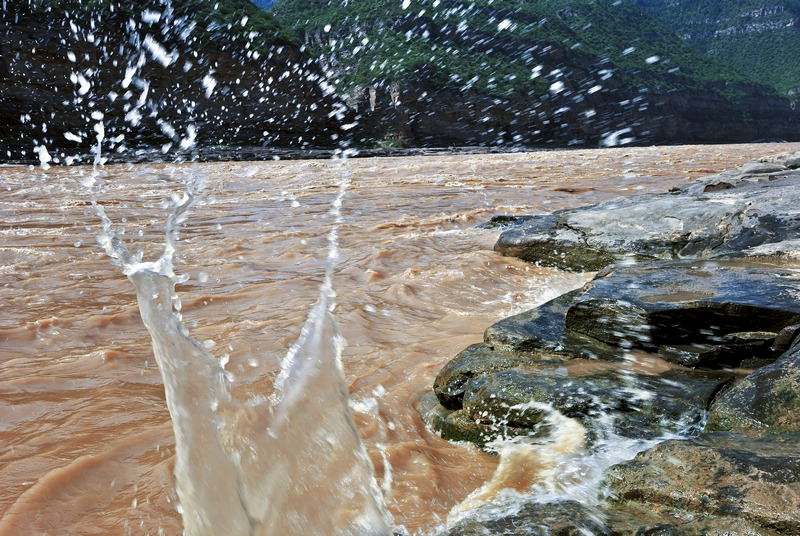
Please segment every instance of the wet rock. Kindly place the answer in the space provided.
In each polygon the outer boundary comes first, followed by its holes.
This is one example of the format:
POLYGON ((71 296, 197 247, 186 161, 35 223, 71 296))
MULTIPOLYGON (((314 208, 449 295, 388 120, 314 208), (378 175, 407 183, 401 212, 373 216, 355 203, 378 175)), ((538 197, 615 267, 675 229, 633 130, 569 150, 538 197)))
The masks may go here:
POLYGON ((800 303, 794 297, 797 275, 794 270, 770 265, 743 264, 737 261, 662 261, 613 267, 585 286, 581 295, 575 298, 565 317, 565 330, 594 338, 606 344, 626 348, 661 352, 664 357, 681 365, 709 367, 738 366, 746 359, 771 357, 768 339, 786 327, 800 322, 800 303), (771 332, 767 335, 754 335, 755 331, 771 332))
POLYGON ((773 350, 783 352, 788 350, 793 346, 800 342, 800 324, 793 324, 784 328, 778 333, 776 335, 773 345, 773 350))
POLYGON ((474 378, 479 378, 491 373, 524 365, 528 367, 550 367, 559 365, 563 360, 546 354, 504 351, 497 351, 484 344, 475 344, 462 351, 453 359, 446 364, 435 379, 433 389, 441 404, 448 409, 461 409, 465 387, 474 378))
POLYGON ((795 436, 800 433, 800 346, 796 346, 775 363, 763 367, 750 374, 734 387, 719 397, 714 404, 709 415, 708 430, 730 430, 762 434, 795 436))
POLYGON ((566 501, 557 503, 528 503, 515 512, 497 517, 496 512, 488 512, 487 516, 475 515, 456 524, 445 533, 446 536, 484 536, 488 535, 527 536, 577 536, 585 534, 604 535, 618 534, 607 525, 596 512, 575 501, 566 501))
POLYGON ((688 515, 684 512, 646 506, 631 502, 624 503, 604 504, 591 508, 571 499, 559 502, 543 503, 530 502, 504 512, 493 505, 486 505, 452 526, 443 536, 583 536, 587 535, 604 536, 776 536, 780 533, 762 527, 747 520, 729 516, 712 516, 699 513, 688 515))
MULTIPOLYGON (((576 358, 618 360, 629 350, 657 351, 667 360, 684 366, 701 367, 737 366, 760 359, 762 364, 774 360, 778 354, 771 346, 781 330, 800 321, 800 305, 792 299, 795 271, 766 264, 744 264, 738 261, 664 261, 647 264, 619 265, 608 269, 582 288, 565 294, 538 307, 499 321, 486 330, 483 344, 471 346, 446 365, 437 378, 434 388, 445 407, 456 407, 463 394, 463 384, 471 377, 537 361, 576 358)), ((782 345, 795 332, 789 329, 781 337, 782 345)))
POLYGON ((560 356, 593 358, 602 357, 612 359, 619 356, 619 352, 612 347, 597 340, 587 338, 578 333, 566 331, 566 317, 569 309, 584 291, 579 289, 560 296, 538 307, 504 319, 489 327, 484 334, 484 343, 493 350, 524 352, 544 352, 560 356))
POLYGON ((520 436, 546 436, 549 432, 549 415, 555 410, 568 417, 578 419, 586 427, 589 441, 608 436, 612 432, 626 437, 653 438, 668 432, 698 430, 714 396, 734 379, 733 373, 713 371, 697 371, 675 368, 656 374, 640 374, 612 369, 610 364, 583 375, 569 375, 568 369, 556 362, 534 361, 528 365, 497 371, 486 369, 469 377, 457 374, 447 375, 455 386, 451 390, 445 380, 437 384, 437 393, 423 398, 417 406, 424 420, 445 439, 472 442, 482 447, 497 438, 520 436), (450 396, 458 390, 459 397, 450 396))
POLYGON ((672 369, 657 375, 639 374, 614 370, 580 376, 570 376, 557 370, 548 373, 513 370, 502 371, 491 375, 465 393, 463 406, 474 422, 489 424, 498 423, 512 427, 539 431, 539 425, 546 425, 547 414, 554 409, 568 417, 579 419, 587 429, 590 439, 606 436, 612 432, 628 437, 649 438, 680 430, 686 431, 699 425, 714 395, 734 378, 732 374, 721 372, 706 372, 672 369))
POLYGON ((694 440, 672 440, 666 441, 638 455, 632 460, 613 466, 608 473, 611 489, 620 500, 648 504, 657 510, 670 509, 684 512, 684 517, 690 519, 697 515, 712 517, 718 516, 729 517, 754 524, 761 529, 754 533, 800 534, 800 453, 796 443, 771 442, 745 439, 739 434, 708 434, 694 440))
POLYGON ((518 436, 529 436, 536 435, 536 431, 528 428, 513 427, 503 423, 492 423, 480 422, 473 418, 470 412, 464 409, 452 410, 442 406, 434 393, 425 393, 415 405, 416 409, 425 423, 438 433, 444 438, 453 441, 462 441, 469 442, 481 447, 499 437, 511 438, 518 436))
POLYGON ((673 190, 674 195, 663 194, 614 199, 592 206, 522 220, 502 233, 494 248, 501 253, 544 265, 577 271, 596 271, 612 263, 633 259, 718 258, 729 256, 766 256, 791 255, 800 237, 800 217, 794 201, 800 193, 800 170, 793 166, 800 157, 799 153, 788 153, 770 162, 754 162, 732 171, 700 179, 691 185, 673 190))
POLYGON ((733 333, 723 336, 719 344, 702 344, 696 343, 685 345, 661 345, 658 350, 659 355, 669 362, 688 367, 709 366, 720 364, 745 368, 758 368, 774 361, 778 356, 777 352, 772 348, 777 334, 772 332, 742 332, 733 333))

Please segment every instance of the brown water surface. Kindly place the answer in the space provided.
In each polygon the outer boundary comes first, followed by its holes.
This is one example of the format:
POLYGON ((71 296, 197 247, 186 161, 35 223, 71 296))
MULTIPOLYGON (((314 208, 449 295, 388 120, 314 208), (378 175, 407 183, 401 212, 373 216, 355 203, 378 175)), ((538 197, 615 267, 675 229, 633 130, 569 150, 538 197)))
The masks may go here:
MULTIPOLYGON (((181 191, 181 180, 191 173, 208 181, 206 206, 195 208, 181 234, 178 271, 192 276, 180 289, 183 315, 196 339, 207 342, 217 356, 229 355, 238 397, 268 396, 282 357, 295 339, 317 295, 324 271, 330 206, 343 173, 353 180, 342 209, 344 220, 339 232, 340 256, 334 279, 338 305, 335 315, 348 345, 342 358, 354 401, 378 398, 378 414, 356 413, 357 423, 381 481, 392 487, 387 504, 395 519, 412 533, 429 530, 445 519, 449 510, 490 477, 498 461, 468 446, 450 444, 428 431, 412 407, 446 361, 467 345, 480 341, 484 329, 500 318, 543 302, 583 283, 587 276, 536 267, 491 251, 498 232, 473 228, 497 214, 532 214, 594 203, 619 195, 662 192, 687 180, 738 166, 757 157, 800 148, 800 144, 747 145, 663 147, 351 160, 120 166, 104 167, 101 199, 112 220, 125 228, 125 238, 151 258, 163 244, 164 198, 181 191), (387 473, 380 450, 384 449, 392 472, 387 473)), ((160 375, 154 364, 149 338, 139 317, 132 285, 96 246, 97 219, 79 182, 91 169, 0 167, 0 517, 0 534, 181 534, 181 520, 172 478, 174 443, 160 375)))

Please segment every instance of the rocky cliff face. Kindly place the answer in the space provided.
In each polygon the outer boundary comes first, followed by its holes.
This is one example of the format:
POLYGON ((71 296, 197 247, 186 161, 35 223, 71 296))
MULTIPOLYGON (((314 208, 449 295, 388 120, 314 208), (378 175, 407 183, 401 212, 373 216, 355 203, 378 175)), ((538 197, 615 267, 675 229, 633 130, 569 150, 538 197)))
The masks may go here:
POLYGON ((518 146, 549 144, 691 143, 794 139, 800 138, 800 113, 792 103, 771 89, 699 53, 631 3, 605 4, 572 0, 555 3, 474 2, 468 5, 454 0, 441 0, 434 9, 410 0, 404 4, 386 3, 328 5, 318 0, 284 0, 275 7, 280 21, 297 31, 308 52, 319 59, 337 90, 360 116, 355 141, 367 145, 378 142, 444 146, 470 144, 518 146))
MULTIPOLYGON (((32 156, 57 162, 91 152, 101 134, 104 154, 131 153, 156 146, 166 153, 190 151, 196 145, 264 145, 294 148, 335 146, 339 130, 337 101, 326 92, 318 69, 302 55, 297 44, 277 39, 259 52, 246 43, 208 37, 208 33, 225 31, 208 20, 194 20, 190 14, 143 8, 135 14, 105 9, 91 14, 77 15, 62 11, 3 13, 0 28, 0 160, 29 160, 32 156)), ((246 14, 237 21, 244 28, 248 23, 246 14)))
POLYGON ((762 82, 770 85, 794 101, 800 97, 800 59, 796 53, 800 43, 800 3, 796 0, 772 0, 768 2, 757 2, 742 0, 719 2, 711 0, 637 0, 637 4, 676 33, 680 38, 700 51, 726 63, 762 82))
POLYGON ((744 88, 748 94, 733 102, 717 94, 680 91, 658 94, 627 87, 617 87, 593 93, 579 90, 559 93, 547 92, 538 96, 504 99, 452 88, 436 88, 415 78, 401 85, 386 87, 363 87, 351 93, 349 102, 358 115, 360 144, 371 140, 398 139, 410 144, 427 146, 486 145, 532 146, 545 144, 566 145, 614 146, 622 144, 731 142, 800 139, 800 109, 785 99, 760 93, 752 88, 744 88))

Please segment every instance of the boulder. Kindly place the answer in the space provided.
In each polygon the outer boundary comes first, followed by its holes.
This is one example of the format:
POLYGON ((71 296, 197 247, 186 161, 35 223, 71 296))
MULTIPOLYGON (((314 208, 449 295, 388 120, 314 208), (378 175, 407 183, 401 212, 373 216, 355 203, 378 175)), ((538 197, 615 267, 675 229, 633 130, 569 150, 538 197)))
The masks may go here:
MULTIPOLYGON (((454 404, 454 398, 447 398, 448 407, 428 395, 416 406, 426 422, 446 439, 474 442, 482 447, 498 438, 525 435, 545 438, 549 433, 550 415, 555 410, 566 417, 578 419, 587 430, 587 438, 591 441, 607 437, 612 433, 635 438, 651 438, 674 432, 698 432, 714 395, 733 380, 733 373, 714 371, 695 371, 677 368, 667 370, 659 374, 642 374, 600 368, 594 372, 582 375, 570 375, 567 369, 553 364, 546 368, 542 362, 532 367, 516 368, 475 376, 458 386, 462 391, 460 404, 454 404)), ((447 384, 440 384, 440 389, 447 390, 447 384)))
POLYGON ((632 503, 601 504, 592 508, 571 499, 559 502, 528 502, 503 511, 493 504, 485 505, 451 526, 442 536, 650 536, 776 536, 780 533, 762 527, 747 520, 730 516, 712 516, 699 513, 691 515, 678 511, 673 512, 632 503))
POLYGON ((624 357, 627 351, 657 352, 666 360, 682 366, 711 368, 748 366, 755 368, 774 360, 800 332, 800 303, 793 299, 796 274, 792 269, 767 263, 743 262, 736 260, 700 261, 681 260, 616 265, 605 270, 581 289, 567 293, 538 307, 499 321, 486 330, 483 344, 468 348, 446 366, 437 378, 435 389, 444 405, 449 407, 448 396, 462 397, 461 383, 474 376, 546 359, 590 358, 614 361, 624 357), (451 380, 452 374, 461 375, 461 382, 451 380), (446 383, 452 395, 441 389, 446 383))
POLYGON ((752 433, 762 435, 800 436, 800 346, 796 346, 777 361, 761 368, 750 374, 734 387, 723 394, 716 400, 709 415, 708 430, 728 430, 752 433))
POLYGON ((597 271, 610 264, 627 260, 787 255, 797 250, 781 243, 796 244, 800 237, 800 211, 794 201, 800 193, 800 170, 794 165, 800 158, 800 153, 791 153, 770 162, 754 162, 735 170, 703 178, 685 187, 673 189, 673 194, 657 194, 614 199, 596 205, 508 222, 508 229, 502 233, 494 248, 499 252, 543 265, 576 271, 597 271))
POLYGON ((597 512, 575 501, 566 501, 557 503, 528 503, 515 511, 499 516, 493 511, 488 511, 484 517, 478 512, 454 525, 443 535, 448 536, 484 536, 488 535, 527 536, 579 536, 584 534, 603 535, 617 534, 605 523, 597 512))
POLYGON ((416 409, 425 423, 444 438, 453 441, 469 442, 483 448, 489 443, 498 438, 511 438, 519 436, 534 437, 544 435, 546 430, 539 431, 528 428, 515 427, 501 422, 482 422, 473 418, 470 412, 464 409, 450 410, 441 405, 433 392, 423 395, 415 405, 416 409))
POLYGON ((778 354, 770 347, 778 332, 800 321, 800 304, 795 297, 797 273, 791 269, 769 264, 743 263, 735 260, 717 261, 658 261, 611 267, 587 284, 569 307, 565 319, 565 330, 593 338, 609 345, 636 350, 657 351, 667 360, 684 366, 701 367, 738 367, 747 359, 775 359, 778 354))
POLYGON ((618 349, 597 340, 566 329, 566 318, 569 310, 584 290, 578 289, 560 296, 535 308, 499 321, 487 329, 484 334, 484 344, 495 351, 528 352, 536 352, 554 356, 615 359, 621 355, 618 349))
POLYGON ((749 440, 738 434, 717 433, 704 435, 694 440, 669 440, 637 455, 634 459, 611 467, 607 473, 611 490, 620 501, 645 503, 656 511, 661 510, 683 511, 685 519, 699 515, 732 517, 754 524, 760 528, 751 534, 775 533, 790 535, 800 534, 800 451, 796 443, 749 440))
POLYGON ((461 352, 444 366, 435 379, 433 389, 443 407, 450 409, 461 409, 465 389, 470 381, 474 378, 480 378, 492 373, 524 365, 529 369, 551 367, 563 363, 564 359, 541 353, 505 351, 498 351, 484 344, 474 344, 461 352))
POLYGON ((714 395, 734 378, 731 373, 672 369, 659 374, 641 374, 613 370, 577 376, 568 375, 565 368, 546 372, 530 372, 519 370, 502 371, 487 376, 483 382, 474 382, 464 396, 463 407, 473 422, 515 428, 523 428, 539 434, 548 423, 548 414, 554 410, 570 418, 576 418, 585 426, 589 440, 607 437, 611 433, 634 438, 653 438, 672 432, 698 431, 714 395))

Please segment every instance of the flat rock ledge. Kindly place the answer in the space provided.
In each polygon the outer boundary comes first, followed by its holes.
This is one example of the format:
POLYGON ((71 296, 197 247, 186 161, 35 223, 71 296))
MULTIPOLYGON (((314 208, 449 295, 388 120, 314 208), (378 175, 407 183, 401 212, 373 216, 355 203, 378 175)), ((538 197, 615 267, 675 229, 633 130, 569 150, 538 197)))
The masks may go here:
POLYGON ((606 496, 593 506, 575 502, 539 503, 535 498, 503 515, 491 505, 451 527, 447 535, 585 534, 622 535, 800 535, 800 202, 800 153, 786 153, 752 162, 734 170, 704 178, 665 194, 619 199, 584 208, 525 218, 497 218, 486 225, 506 227, 494 249, 536 263, 573 271, 599 271, 591 282, 536 308, 502 320, 485 330, 484 341, 464 349, 439 372, 430 394, 423 395, 417 407, 426 422, 447 439, 471 442, 488 449, 496 439, 524 436, 547 439, 553 432, 553 411, 582 423, 588 450, 610 435, 641 439, 682 437, 665 441, 606 471, 606 496))
POLYGON ((498 218, 486 225, 507 227, 494 247, 498 252, 542 265, 577 271, 596 271, 612 263, 626 260, 747 257, 800 257, 800 205, 797 201, 800 190, 800 156, 796 153, 787 153, 746 164, 739 169, 699 179, 685 187, 673 189, 671 193, 618 198, 588 207, 523 218, 498 218))

